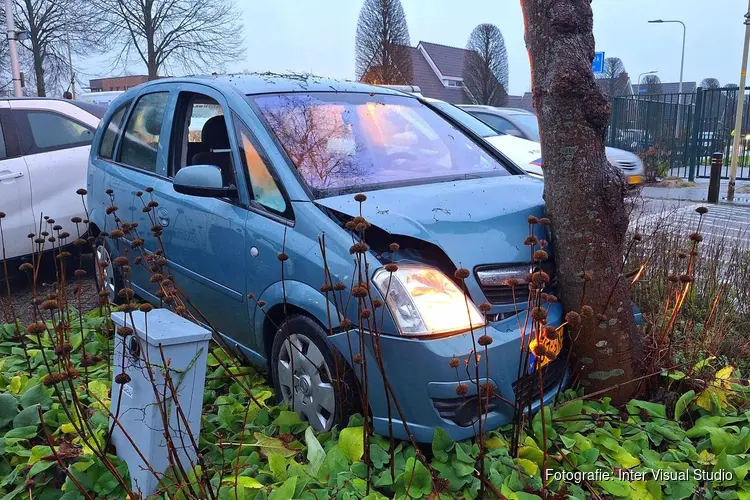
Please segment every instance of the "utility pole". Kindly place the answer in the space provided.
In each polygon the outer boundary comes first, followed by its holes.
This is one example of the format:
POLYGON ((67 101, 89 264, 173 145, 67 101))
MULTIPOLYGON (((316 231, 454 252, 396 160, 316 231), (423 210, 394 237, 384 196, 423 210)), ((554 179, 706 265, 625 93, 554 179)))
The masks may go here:
POLYGON ((5 0, 6 25, 11 64, 11 70, 15 96, 21 98, 23 94, 21 82, 20 67, 17 48, 17 35, 13 15, 13 4, 12 0, 5 0))
POLYGON ((730 166, 730 171, 727 196, 727 201, 733 201, 735 192, 736 176, 740 143, 743 137, 742 132, 743 114, 745 95, 748 55, 750 44, 750 0, 748 2, 748 12, 744 15, 745 19, 744 23, 746 27, 741 70, 738 94, 734 133, 730 166))

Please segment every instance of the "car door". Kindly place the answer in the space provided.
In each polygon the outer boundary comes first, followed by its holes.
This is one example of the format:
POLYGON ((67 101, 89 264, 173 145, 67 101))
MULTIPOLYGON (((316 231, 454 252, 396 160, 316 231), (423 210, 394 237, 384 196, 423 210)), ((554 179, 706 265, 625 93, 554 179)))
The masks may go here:
POLYGON ((521 138, 526 138, 522 131, 519 129, 509 121, 504 118, 494 114, 479 112, 472 112, 472 114, 484 122, 499 133, 506 134, 521 138))
POLYGON ((52 217, 67 230, 72 233, 70 218, 76 216, 85 218, 85 211, 80 197, 75 193, 78 189, 86 186, 86 175, 91 142, 99 120, 94 116, 68 102, 51 100, 15 100, 10 102, 13 119, 17 128, 22 154, 28 168, 31 190, 32 208, 35 220, 44 215, 52 217))
POLYGON ((189 297, 203 320, 223 334, 239 340, 248 332, 248 313, 245 274, 247 251, 245 243, 245 232, 247 195, 242 194, 237 199, 201 197, 180 194, 173 189, 172 178, 180 168, 196 164, 212 164, 221 167, 225 185, 244 186, 244 181, 237 178, 237 154, 233 152, 229 138, 232 127, 228 106, 222 94, 214 88, 193 84, 180 84, 175 87, 175 99, 170 111, 169 147, 167 153, 167 175, 156 178, 153 187, 159 207, 155 208, 157 220, 164 228, 161 238, 170 269, 176 283, 189 297))
POLYGON ((0 101, 0 209, 5 215, 1 222, 2 226, 2 244, 4 248, 0 248, 0 261, 4 257, 8 259, 32 253, 32 242, 26 237, 30 233, 35 233, 36 222, 32 213, 30 179, 26 163, 21 156, 17 141, 17 135, 13 124, 8 101, 0 101))

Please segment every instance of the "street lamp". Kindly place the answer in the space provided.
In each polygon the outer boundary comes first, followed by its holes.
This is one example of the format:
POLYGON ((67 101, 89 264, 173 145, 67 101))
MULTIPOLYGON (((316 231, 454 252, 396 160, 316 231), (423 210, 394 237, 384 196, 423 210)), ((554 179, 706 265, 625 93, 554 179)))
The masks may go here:
POLYGON ((679 83, 678 90, 678 105, 675 132, 675 137, 679 139, 680 125, 680 109, 682 98, 683 77, 684 63, 685 50, 686 28, 685 24, 681 21, 677 20, 666 20, 658 19, 656 20, 647 21, 650 23, 656 23, 660 24, 665 23, 678 23, 682 25, 683 31, 681 62, 679 83))
POLYGON ((677 20, 663 20, 659 19, 657 20, 651 20, 647 22, 652 23, 678 23, 682 25, 683 29, 683 34, 682 51, 681 60, 680 77, 679 82, 678 93, 682 93, 683 75, 684 64, 685 46, 686 32, 686 28, 685 24, 681 21, 677 20))

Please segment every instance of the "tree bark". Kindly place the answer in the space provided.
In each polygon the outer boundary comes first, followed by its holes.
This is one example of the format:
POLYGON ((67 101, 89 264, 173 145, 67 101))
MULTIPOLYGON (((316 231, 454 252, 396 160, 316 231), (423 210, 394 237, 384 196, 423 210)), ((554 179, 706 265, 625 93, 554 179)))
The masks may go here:
MULTIPOLYGON (((525 38, 531 64, 533 101, 539 120, 545 181, 544 194, 548 214, 552 222, 554 251, 558 271, 560 300, 567 311, 582 312, 584 304, 592 307, 595 316, 584 317, 580 334, 573 345, 580 380, 589 393, 629 381, 640 374, 642 343, 634 319, 627 281, 621 276, 624 244, 628 221, 624 203, 625 183, 622 174, 608 163, 605 155, 604 140, 610 114, 608 99, 596 84, 591 67, 595 49, 591 0, 521 0, 526 27, 525 38)), ((632 396, 636 385, 630 384, 612 390, 609 394, 617 404, 632 396)))

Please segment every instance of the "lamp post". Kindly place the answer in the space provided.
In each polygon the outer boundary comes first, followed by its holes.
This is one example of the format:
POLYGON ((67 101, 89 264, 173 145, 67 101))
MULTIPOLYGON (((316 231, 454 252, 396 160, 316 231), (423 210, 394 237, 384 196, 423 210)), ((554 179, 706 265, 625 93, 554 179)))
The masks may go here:
POLYGON ((746 27, 742 58, 742 62, 738 95, 737 110, 736 108, 734 135, 732 147, 727 197, 727 201, 733 201, 735 192, 736 176, 740 143, 740 138, 742 134, 743 112, 745 97, 746 75, 748 57, 748 53, 750 49, 750 0, 748 3, 748 12, 744 15, 745 19, 744 23, 746 27))
POLYGON ((641 92, 641 84, 643 76, 659 73, 658 72, 657 70, 653 70, 655 71, 650 71, 639 74, 638 81, 639 91, 639 95, 641 92))
POLYGON ((9 43, 9 47, 11 66, 11 73, 15 97, 23 97, 23 92, 21 83, 20 68, 17 47, 18 32, 16 32, 13 15, 13 4, 12 0, 5 0, 5 7, 7 35, 9 43))
POLYGON ((680 108, 682 97, 683 78, 684 62, 685 51, 686 31, 686 26, 682 21, 676 20, 666 20, 658 19, 647 21, 650 23, 655 23, 659 24, 666 23, 678 23, 682 25, 683 31, 682 49, 681 58, 680 74, 678 90, 678 104, 676 124, 676 137, 679 137, 680 123, 680 108))

